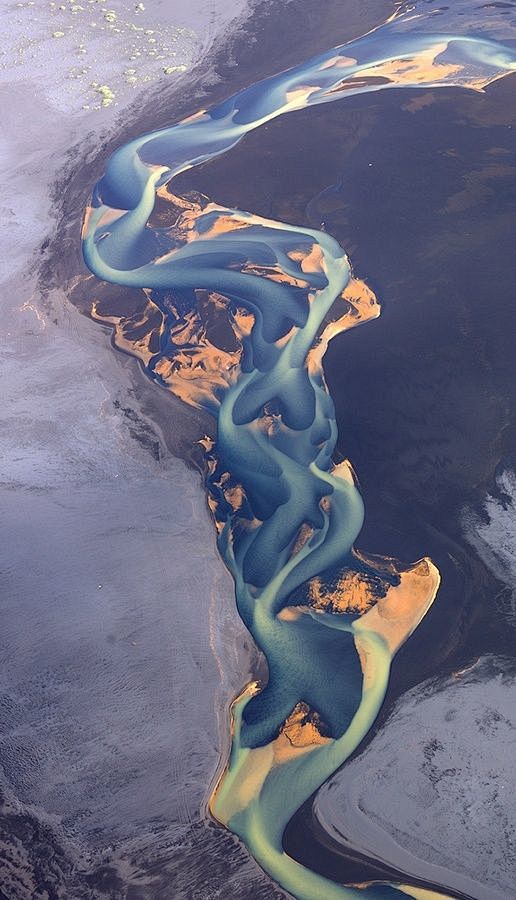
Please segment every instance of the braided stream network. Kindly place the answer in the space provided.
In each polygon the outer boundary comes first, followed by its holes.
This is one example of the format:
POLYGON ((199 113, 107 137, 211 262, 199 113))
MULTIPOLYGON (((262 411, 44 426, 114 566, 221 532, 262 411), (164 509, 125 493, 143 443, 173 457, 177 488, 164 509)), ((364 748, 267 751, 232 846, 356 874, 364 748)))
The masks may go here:
POLYGON ((481 9, 461 0, 447 14, 424 5, 397 15, 365 36, 244 89, 226 101, 167 128, 132 141, 115 152, 95 189, 83 226, 83 254, 89 268, 100 280, 144 291, 145 306, 137 313, 107 317, 98 309, 92 314, 115 325, 115 342, 140 358, 148 375, 190 403, 208 410, 218 420, 216 441, 206 441, 206 485, 217 528, 219 550, 234 579, 238 612, 269 665, 267 684, 248 684, 231 708, 231 752, 209 803, 213 816, 240 838, 264 870, 294 897, 306 900, 343 900, 368 894, 373 898, 446 896, 443 892, 377 882, 360 886, 337 885, 286 855, 281 841, 288 822, 301 805, 339 768, 371 728, 385 695, 392 657, 421 621, 439 589, 439 572, 428 557, 404 569, 392 559, 366 555, 353 548, 363 522, 363 503, 349 462, 332 462, 337 433, 333 403, 325 384, 321 360, 333 335, 379 316, 380 307, 370 289, 353 277, 347 256, 330 234, 269 220, 197 199, 174 197, 168 185, 177 174, 228 151, 250 131, 287 112, 365 92, 396 88, 458 86, 479 90, 516 68, 516 53, 510 45, 479 33, 481 9), (226 338, 216 340, 206 323, 225 321, 226 338), (175 220, 162 225, 156 210, 170 204, 175 220))

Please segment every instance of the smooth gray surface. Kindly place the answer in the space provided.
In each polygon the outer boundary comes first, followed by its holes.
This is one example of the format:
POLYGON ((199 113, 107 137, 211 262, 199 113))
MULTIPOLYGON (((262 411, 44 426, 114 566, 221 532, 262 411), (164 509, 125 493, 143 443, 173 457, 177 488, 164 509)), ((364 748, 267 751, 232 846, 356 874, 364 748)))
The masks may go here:
POLYGON ((486 657, 450 678, 418 685, 398 701, 393 712, 369 747, 322 788, 315 803, 316 818, 334 839, 355 845, 362 851, 436 885, 465 893, 476 900, 512 900, 516 878, 516 778, 514 768, 516 749, 516 674, 514 663, 486 657))
MULTIPOLYGON (((159 872, 174 855, 171 844, 184 845, 198 864, 188 881, 211 877, 200 872, 204 847, 223 838, 221 830, 206 833, 202 808, 227 734, 227 703, 245 680, 249 663, 244 631, 234 611, 233 585, 219 558, 199 476, 170 455, 159 430, 140 410, 136 364, 111 350, 108 331, 80 316, 61 290, 40 296, 37 279, 41 243, 54 227, 51 187, 71 162, 68 149, 82 141, 94 151, 126 106, 150 83, 144 73, 159 77, 163 63, 149 58, 137 85, 123 83, 110 107, 82 110, 81 83, 68 79, 70 60, 90 6, 78 17, 47 4, 12 4, 2 9, 3 47, 0 63, 2 131, 0 145, 3 230, 0 240, 0 525, 2 537, 0 548, 0 883, 7 896, 21 900, 42 896, 95 897, 98 885, 72 887, 74 866, 85 870, 113 856, 124 880, 133 878, 125 853, 145 869, 153 857, 157 870, 144 878, 140 896, 157 896, 173 882, 171 872, 159 872), (52 38, 52 30, 66 14, 73 29, 62 38, 52 38)), ((171 5, 147 0, 141 21, 193 27, 197 36, 184 33, 174 46, 178 63, 191 64, 243 10, 245 4, 187 3, 171 5)), ((106 81, 130 64, 112 53, 116 36, 106 27, 83 54, 100 68, 106 81)), ((234 845, 232 866, 247 880, 255 878, 254 867, 234 845)), ((135 3, 112 2, 120 17, 135 13, 135 3)), ((187 896, 183 885, 173 889, 177 896, 187 896)))

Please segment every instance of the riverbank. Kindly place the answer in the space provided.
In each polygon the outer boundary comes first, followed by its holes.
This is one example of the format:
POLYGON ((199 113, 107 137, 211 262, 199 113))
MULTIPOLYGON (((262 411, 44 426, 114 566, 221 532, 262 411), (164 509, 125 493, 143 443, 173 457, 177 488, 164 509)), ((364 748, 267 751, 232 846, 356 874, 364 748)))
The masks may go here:
MULTIPOLYGON (((6 685, 8 730, 5 757, 15 779, 18 812, 34 825, 40 816, 87 855, 71 865, 82 889, 134 897, 271 897, 273 889, 231 837, 199 818, 204 794, 221 748, 213 706, 222 710, 255 662, 232 607, 232 589, 218 559, 199 483, 173 456, 194 462, 190 449, 210 424, 146 381, 135 362, 110 350, 108 331, 80 317, 62 293, 84 273, 77 230, 87 196, 114 147, 335 43, 360 33, 385 17, 387 3, 361 4, 343 24, 341 3, 314 7, 294 1, 286 6, 263 5, 174 89, 158 86, 104 130, 66 132, 68 118, 51 117, 56 143, 32 157, 34 192, 27 191, 27 160, 19 165, 26 136, 22 126, 11 154, 12 209, 24 190, 31 204, 11 235, 12 279, 6 283, 9 420, 7 529, 12 528, 10 642, 15 647, 22 609, 28 642, 19 655, 37 661, 33 672, 5 657, 14 679, 6 685), (27 717, 20 708, 28 685, 44 718, 27 717), (41 796, 18 760, 27 759, 49 794, 41 796), (45 563, 32 574, 23 547, 33 553, 45 563), (46 176, 59 170, 49 211, 46 176), (111 705, 105 712, 110 727, 103 727, 96 697, 104 704, 106 692, 111 705), (69 734, 80 735, 81 750, 64 747, 69 734), (19 271, 31 264, 34 275, 21 283, 19 271), (209 622, 220 646, 214 656, 209 622), (106 864, 89 875, 93 858, 106 864), (95 732, 85 742, 82 722, 95 732), (34 220, 45 224, 27 238, 34 220), (23 522, 33 522, 29 542, 23 522), (63 758, 73 767, 62 777, 63 758)), ((507 361, 490 359, 488 344, 498 340, 509 284, 507 209, 483 205, 495 183, 509 204, 513 151, 506 119, 510 90, 500 83, 482 97, 392 96, 298 114, 263 129, 224 160, 183 178, 184 188, 202 189, 220 201, 284 219, 328 228, 350 252, 359 275, 371 279, 385 304, 380 322, 336 342, 328 357, 327 376, 338 407, 342 453, 350 456, 358 471, 369 514, 361 547, 410 559, 427 554, 436 559, 446 584, 429 619, 397 658, 388 703, 422 678, 494 648, 504 651, 511 641, 489 603, 497 584, 463 539, 457 513, 466 504, 480 503, 510 434, 511 385, 507 361), (480 256, 480 288, 467 277, 468 244, 451 237, 466 230, 480 256), (438 197, 428 189, 435 165, 446 188, 438 197), (444 365, 453 350, 456 334, 464 337, 456 367, 444 365), (482 136, 470 149, 471 135, 457 127, 457 117, 482 136), (473 404, 467 382, 478 368, 478 390, 473 404), (483 300, 491 290, 496 302, 483 317, 483 300), (470 211, 480 204, 483 213, 472 225, 470 211), (424 216, 414 206, 418 197, 425 197, 424 216)), ((13 90, 14 105, 34 108, 33 146, 39 147, 49 123, 48 110, 25 88, 13 90)), ((345 849, 335 865, 342 880, 352 873, 345 849)), ((299 829, 297 852, 318 854, 299 829)))
MULTIPOLYGON (((2 196, 8 227, 2 235, 2 484, 2 602, 0 773, 0 878, 3 896, 13 900, 68 898, 170 897, 171 871, 186 846, 197 866, 184 865, 185 879, 203 891, 224 858, 226 878, 241 878, 260 894, 268 884, 242 851, 224 849, 224 835, 204 822, 201 809, 220 754, 221 716, 251 668, 253 655, 233 608, 233 585, 219 559, 199 477, 171 454, 151 393, 128 359, 112 352, 107 331, 91 323, 69 304, 62 280, 41 287, 41 268, 56 228, 55 185, 76 162, 80 152, 91 153, 119 128, 120 117, 148 93, 150 75, 161 81, 188 76, 180 71, 164 77, 162 61, 147 58, 141 80, 121 83, 113 102, 103 107, 99 93, 68 77, 71 52, 76 52, 78 22, 69 11, 13 5, 5 21, 4 52, 13 65, 2 70, 3 165, 2 196), (66 12, 74 33, 53 36, 66 12)), ((194 72, 197 59, 205 60, 222 29, 227 40, 245 11, 244 5, 225 6, 219 18, 214 4, 176 6, 148 1, 140 12, 132 4, 114 3, 120 18, 138 17, 138 29, 175 33, 176 64, 194 72)), ((114 84, 119 68, 131 63, 111 56, 113 42, 120 40, 105 23, 84 55, 95 59, 104 83, 114 84)), ((71 242, 80 242, 73 222, 63 226, 71 242)), ((188 896, 184 881, 176 896, 188 896)), ((61 247, 58 261, 67 262, 61 247)))

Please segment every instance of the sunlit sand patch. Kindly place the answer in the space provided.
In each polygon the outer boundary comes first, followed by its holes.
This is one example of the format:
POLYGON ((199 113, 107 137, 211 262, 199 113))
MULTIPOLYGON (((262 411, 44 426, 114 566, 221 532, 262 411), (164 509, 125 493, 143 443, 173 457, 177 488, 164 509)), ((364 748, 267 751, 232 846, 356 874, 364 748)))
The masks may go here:
MULTIPOLYGON (((213 204, 205 209, 207 213, 216 212, 217 216, 210 228, 203 232, 202 237, 206 239, 243 229, 248 228, 250 224, 248 218, 239 218, 237 214, 233 216, 228 213, 227 215, 213 204)), ((200 237, 199 232, 196 236, 200 237)))
POLYGON ((122 350, 138 357, 147 366, 154 355, 151 345, 154 336, 160 333, 163 323, 163 319, 154 305, 149 302, 141 317, 130 318, 100 313, 98 302, 94 300, 91 311, 91 317, 95 320, 104 324, 108 324, 114 327, 113 341, 122 350), (139 330, 145 331, 141 337, 135 337, 134 333, 139 330))
MULTIPOLYGON (((266 779, 273 770, 324 746, 331 744, 332 739, 324 734, 325 727, 321 721, 320 716, 301 700, 294 708, 281 727, 278 736, 268 744, 261 747, 241 751, 238 768, 232 774, 227 768, 221 773, 210 798, 210 808, 212 815, 225 825, 238 813, 245 810, 258 800, 266 779), (231 779, 231 792, 227 791, 227 778, 231 779), (224 794, 224 803, 219 802, 221 789, 224 794)), ((231 728, 234 735, 238 726, 239 712, 247 700, 258 692, 260 686, 255 682, 251 682, 233 702, 231 710, 231 728)))
POLYGON ((428 557, 404 568, 394 561, 354 551, 365 513, 351 464, 331 465, 337 433, 334 411, 324 380, 323 356, 332 337, 378 317, 381 308, 371 288, 354 277, 344 251, 329 234, 219 207, 203 198, 176 198, 160 187, 154 219, 144 224, 144 212, 151 209, 157 181, 230 150, 246 133, 283 113, 351 94, 401 87, 461 84, 475 89, 514 69, 514 53, 492 42, 427 34, 398 34, 395 19, 387 27, 348 45, 345 55, 322 56, 243 91, 219 107, 163 131, 132 143, 133 157, 120 155, 113 164, 117 198, 127 190, 127 216, 103 220, 101 183, 98 208, 88 216, 84 234, 85 260, 101 279, 146 290, 148 306, 114 322, 114 339, 146 362, 148 373, 190 404, 207 410, 217 417, 217 439, 206 457, 206 479, 221 552, 234 578, 239 612, 270 665, 267 685, 250 684, 232 706, 232 752, 210 802, 213 814, 245 842, 257 860, 286 890, 303 900, 347 900, 357 894, 300 865, 283 851, 283 834, 290 818, 359 745, 375 721, 386 693, 392 657, 421 621, 436 596, 441 575, 428 557), (147 181, 135 198, 132 165, 144 162, 149 169, 147 181), (140 233, 147 258, 134 269, 134 245, 140 233), (321 573, 341 572, 335 584, 324 583, 321 573), (331 725, 332 739, 327 735, 316 706, 331 725), (157 331, 151 308, 156 307, 162 317, 157 331), (338 671, 340 682, 332 684, 332 673, 338 671), (161 177, 155 162, 164 163, 161 177))
POLYGON ((323 263, 324 259, 323 254, 319 245, 314 243, 308 252, 297 249, 288 251, 287 256, 294 261, 299 263, 302 271, 306 273, 324 272, 323 263))
POLYGON ((284 762, 298 754, 330 742, 331 738, 324 734, 325 727, 320 718, 319 714, 313 710, 305 703, 301 701, 296 706, 285 722, 281 729, 278 737, 274 743, 274 759, 276 763, 284 762))
POLYGON ((346 459, 335 465, 334 465, 331 470, 333 477, 339 478, 345 481, 352 486, 358 486, 358 479, 354 469, 350 461, 346 459))
POLYGON ((206 115, 206 109, 202 109, 197 112, 189 116, 182 120, 185 123, 191 123, 198 120, 203 119, 206 115))
POLYGON ((199 443, 204 449, 207 454, 213 449, 214 445, 214 439, 206 434, 204 437, 199 440, 199 443))
POLYGON ((204 341, 198 346, 179 351, 170 359, 161 358, 154 366, 154 370, 161 380, 174 394, 186 403, 197 408, 205 408, 207 403, 217 403, 216 390, 225 391, 237 376, 235 359, 233 355, 209 346, 204 341))
POLYGON ((408 59, 398 60, 388 60, 372 66, 368 69, 361 69, 358 77, 362 79, 381 76, 398 85, 405 84, 428 84, 434 81, 440 83, 453 80, 463 71, 463 64, 439 61, 439 57, 448 50, 448 41, 442 41, 427 49, 420 51, 408 59))
MULTIPOLYGON (((393 656, 418 625, 436 596, 440 581, 440 576, 437 568, 430 559, 424 558, 403 570, 395 560, 385 559, 385 572, 391 576, 390 580, 382 576, 381 560, 377 557, 375 561, 375 571, 345 569, 332 585, 325 584, 319 576, 308 581, 307 605, 287 606, 277 616, 284 621, 292 620, 311 611, 330 613, 337 615, 351 615, 360 617, 356 622, 356 631, 368 629, 381 636, 393 656)), ((357 559, 366 558, 357 553, 357 559)))
POLYGON ((429 558, 423 558, 407 569, 399 572, 400 581, 398 585, 392 585, 387 588, 385 596, 378 599, 377 603, 364 614, 356 625, 356 631, 372 630, 384 639, 392 656, 412 633, 426 613, 436 596, 440 582, 440 574, 437 568, 429 558))
POLYGON ((330 341, 339 334, 379 317, 381 313, 381 306, 375 294, 363 280, 356 278, 351 278, 347 286, 335 303, 327 318, 336 317, 327 323, 307 357, 308 370, 314 373, 320 370, 322 366, 322 361, 330 341), (345 310, 340 310, 343 301, 345 310))
POLYGON ((333 612, 363 615, 368 610, 378 602, 378 595, 382 588, 379 584, 379 579, 363 573, 347 570, 338 580, 335 586, 326 587, 318 576, 309 582, 309 600, 314 609, 333 612))
POLYGON ((338 55, 333 57, 329 59, 320 66, 321 70, 337 68, 344 68, 357 65, 357 59, 350 57, 342 56, 338 55))
POLYGON ((299 531, 293 546, 292 551, 292 555, 295 556, 302 548, 314 533, 314 528, 307 523, 303 523, 299 531))
POLYGON ((259 266, 251 264, 246 264, 242 269, 243 273, 256 275, 278 283, 290 284, 297 287, 306 289, 308 285, 307 281, 294 276, 281 270, 279 266, 259 266))
POLYGON ((234 486, 224 488, 224 494, 225 498, 231 506, 234 512, 235 512, 241 508, 245 499, 245 493, 240 485, 236 485, 234 486))
POLYGON ((286 102, 286 106, 291 108, 304 106, 311 95, 318 90, 318 86, 301 86, 287 91, 285 95, 286 102))
POLYGON ((196 228, 197 221, 207 203, 207 199, 193 195, 182 197, 171 192, 166 184, 157 188, 155 205, 149 220, 149 224, 170 229, 170 234, 184 243, 196 239, 197 235, 196 228))

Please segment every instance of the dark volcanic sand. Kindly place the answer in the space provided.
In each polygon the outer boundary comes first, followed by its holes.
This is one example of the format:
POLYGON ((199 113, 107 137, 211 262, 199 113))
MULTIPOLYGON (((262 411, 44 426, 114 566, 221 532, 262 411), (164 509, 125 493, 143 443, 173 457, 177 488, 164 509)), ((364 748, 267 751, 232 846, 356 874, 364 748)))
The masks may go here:
MULTIPOLYGON (((236 33, 229 33, 226 41, 220 42, 217 50, 188 75, 188 81, 178 89, 167 85, 151 93, 144 108, 134 107, 126 124, 107 138, 101 146, 86 141, 69 152, 70 163, 54 190, 53 202, 58 222, 55 233, 41 248, 40 280, 42 291, 65 285, 79 273, 87 272, 82 257, 79 235, 83 214, 93 186, 102 174, 108 159, 115 149, 138 135, 164 127, 198 110, 212 105, 255 81, 294 65, 319 52, 365 33, 391 15, 396 3, 391 0, 365 0, 360 4, 342 4, 341 0, 291 0, 287 4, 274 0, 251 0, 252 13, 236 33)), ((139 391, 144 395, 144 406, 150 416, 158 420, 170 450, 176 455, 198 466, 198 456, 190 450, 197 438, 210 431, 210 421, 206 416, 157 390, 148 390, 134 367, 139 391)), ((79 309, 85 311, 89 303, 80 291, 79 309)), ((275 159, 278 173, 285 172, 279 154, 275 159)), ((226 187, 227 171, 219 187, 226 187)), ((300 183, 307 173, 299 172, 300 183)), ((251 204, 242 208, 255 209, 251 204)), ((260 197, 260 187, 257 182, 257 192, 260 197)))
MULTIPOLYGON (((514 457, 516 382, 516 327, 511 308, 516 278, 514 207, 516 191, 516 76, 489 87, 484 94, 448 89, 420 92, 399 90, 294 113, 253 133, 227 157, 181 177, 175 189, 197 189, 222 203, 294 223, 326 228, 349 253, 356 273, 374 288, 383 305, 381 319, 334 339, 325 357, 325 372, 338 415, 340 451, 354 462, 365 501, 367 521, 357 544, 366 550, 393 555, 407 562, 430 554, 444 578, 434 607, 395 659, 388 695, 376 727, 381 725, 397 696, 426 677, 459 668, 484 652, 514 654, 513 633, 493 601, 502 588, 461 535, 460 514, 466 504, 480 507, 501 463, 514 457)), ((364 878, 363 860, 357 867, 336 860, 314 841, 308 806, 295 819, 286 838, 289 849, 312 866, 335 877, 364 878)))
MULTIPOLYGON (((516 384, 513 346, 516 332, 510 312, 515 278, 513 215, 516 165, 515 76, 476 94, 457 90, 385 92, 291 114, 251 134, 230 154, 175 181, 175 190, 199 190, 221 203, 293 223, 325 226, 350 254, 356 274, 373 286, 384 306, 381 319, 335 340, 326 355, 327 380, 338 412, 341 453, 351 459, 360 479, 367 516, 359 547, 410 561, 429 554, 440 568, 444 581, 433 609, 397 658, 379 726, 398 695, 423 679, 461 666, 483 652, 513 654, 512 635, 491 601, 501 588, 462 536, 458 517, 465 504, 480 505, 501 461, 513 455, 516 384)), ((162 96, 70 178, 61 204, 65 222, 78 224, 86 197, 112 149, 136 134, 158 127, 261 77, 362 32, 392 12, 390 3, 364 3, 344 22, 341 2, 260 5, 232 46, 221 50, 215 64, 221 83, 206 89, 198 81, 179 101, 162 96)), ((342 857, 341 850, 320 847, 308 806, 295 819, 286 837, 289 850, 315 868, 346 880, 379 876, 378 870, 342 857)), ((51 244, 45 278, 62 281, 81 269, 76 227, 69 227, 67 238, 58 232, 55 257, 51 244)), ((196 434, 196 416, 177 402, 175 431, 196 434)), ((173 406, 164 394, 153 414, 168 416, 173 406)), ((259 897, 251 883, 234 897, 259 897)), ((187 453, 186 444, 170 443, 175 452, 187 453)), ((174 897, 195 896, 176 886, 174 897)), ((197 850, 197 866, 203 870, 202 851, 197 850)))
MULTIPOLYGON (((0 808, 0 899, 25 900, 31 897, 66 898, 153 900, 209 900, 216 897, 270 899, 281 895, 232 837, 209 821, 198 820, 172 844, 166 834, 160 841, 159 826, 144 821, 142 840, 105 848, 94 865, 88 853, 82 858, 76 844, 69 846, 65 835, 50 822, 42 822, 30 807, 8 801, 0 808)), ((53 200, 58 222, 54 236, 41 247, 40 283, 44 295, 48 288, 48 314, 52 315, 51 288, 66 285, 69 279, 85 271, 80 252, 79 227, 92 185, 98 178, 110 153, 133 136, 159 127, 234 92, 238 88, 303 59, 337 42, 359 35, 381 21, 392 12, 392 3, 379 0, 355 6, 343 17, 342 3, 331 0, 317 4, 294 0, 290 4, 257 2, 255 12, 237 35, 229 35, 226 44, 220 44, 217 54, 188 76, 189 82, 178 91, 166 89, 151 95, 145 109, 135 109, 127 124, 100 146, 87 140, 69 151, 69 163, 55 188, 53 200)), ((210 427, 206 420, 144 379, 135 362, 132 368, 133 388, 148 419, 153 420, 169 449, 193 463, 191 445, 210 427)), ((134 437, 147 443, 147 430, 135 420, 134 437)), ((125 407, 117 411, 126 415, 125 407)))
POLYGON ((353 461, 366 503, 366 523, 358 544, 365 549, 411 560, 430 553, 445 577, 433 611, 397 657, 391 688, 393 694, 448 664, 452 668, 474 653, 494 649, 512 652, 504 620, 493 621, 495 610, 488 598, 496 586, 461 536, 457 517, 465 504, 481 503, 500 462, 513 454, 516 398, 515 325, 511 312, 515 278, 513 205, 515 200, 516 138, 509 113, 516 95, 515 76, 490 87, 484 95, 448 90, 427 92, 419 110, 422 93, 395 91, 295 113, 250 135, 231 155, 174 181, 177 189, 198 189, 220 202, 292 222, 326 227, 350 254, 355 272, 374 288, 383 305, 381 319, 334 339, 325 357, 325 372, 339 418, 339 451, 353 461), (463 596, 474 580, 475 600, 463 596))

